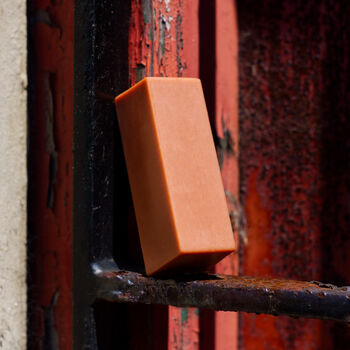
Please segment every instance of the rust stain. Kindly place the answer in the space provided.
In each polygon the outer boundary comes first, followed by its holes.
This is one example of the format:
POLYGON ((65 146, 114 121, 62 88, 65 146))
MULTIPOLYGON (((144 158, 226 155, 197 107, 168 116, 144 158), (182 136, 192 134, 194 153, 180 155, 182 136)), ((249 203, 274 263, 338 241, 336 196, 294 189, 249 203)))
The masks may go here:
MULTIPOLYGON (((237 310, 256 313, 265 313, 275 315, 288 315, 294 317, 304 317, 339 320, 345 323, 349 322, 350 308, 350 286, 338 287, 312 282, 279 279, 211 274, 191 274, 157 279, 144 276, 130 271, 124 272, 115 271, 113 275, 109 272, 97 272, 96 276, 99 283, 97 298, 105 301, 154 304, 162 304, 186 307, 197 306, 217 310, 233 311, 237 310)), ((190 311, 177 308, 173 308, 169 314, 169 320, 175 319, 179 325, 195 321, 198 314, 195 309, 190 311)), ((181 332, 180 328, 170 325, 175 332, 181 332)))
MULTIPOLYGON (((341 285, 349 281, 349 272, 345 267, 349 261, 347 252, 350 248, 348 190, 350 161, 348 149, 349 121, 345 116, 349 114, 348 92, 350 31, 346 23, 350 12, 350 6, 347 2, 327 1, 294 2, 271 0, 237 2, 240 24, 240 136, 241 196, 248 220, 247 230, 249 243, 242 253, 241 273, 259 275, 268 273, 273 276, 298 279, 322 280, 341 285)), ((264 341, 272 347, 319 349, 343 348, 349 341, 350 333, 333 324, 314 321, 300 321, 281 318, 278 324, 271 318, 263 316, 266 322, 251 323, 252 316, 242 315, 241 340, 243 349, 257 348, 264 341), (269 340, 270 334, 274 339, 279 336, 278 345, 269 340)))

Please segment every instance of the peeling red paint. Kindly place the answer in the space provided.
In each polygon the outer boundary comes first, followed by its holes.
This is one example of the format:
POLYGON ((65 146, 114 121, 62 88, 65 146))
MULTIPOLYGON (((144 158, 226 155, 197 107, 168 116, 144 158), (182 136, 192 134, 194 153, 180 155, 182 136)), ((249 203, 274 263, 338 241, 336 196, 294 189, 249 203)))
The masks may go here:
MULTIPOLYGON (((346 2, 328 1, 294 2, 271 0, 237 2, 238 10, 240 57, 241 195, 247 217, 247 246, 242 248, 242 273, 252 275, 264 275, 302 279, 320 279, 339 284, 349 283, 349 177, 349 95, 348 82, 350 33, 348 23, 350 8, 346 2)), ((30 144, 29 237, 30 291, 30 348, 40 348, 57 330, 59 349, 71 349, 71 239, 73 74, 73 3, 68 1, 31 0, 29 4, 34 49, 32 82, 36 90, 30 92, 35 101, 30 103, 30 144), (48 101, 52 97, 52 131, 47 131, 48 101), (45 327, 45 317, 54 314, 51 332, 45 327), (57 152, 56 171, 50 170, 50 158, 57 152), (50 190, 55 196, 47 206, 50 190)), ((215 72, 199 69, 206 53, 199 49, 199 0, 174 0, 170 1, 132 0, 129 34, 130 85, 146 76, 215 76, 214 88, 205 90, 209 95, 215 92, 215 101, 209 107, 218 142, 218 152, 222 159, 222 172, 230 210, 237 230, 238 186, 238 139, 236 94, 237 71, 235 10, 232 1, 216 1, 215 72)), ((331 322, 241 314, 241 349, 318 349, 345 348, 349 342, 349 329, 331 322)), ((169 308, 169 348, 198 348, 199 319, 196 310, 169 308)), ((218 349, 236 346, 236 320, 227 313, 222 317, 216 313, 215 320, 225 320, 226 326, 210 325, 217 328, 207 343, 218 349)), ((225 273, 236 273, 238 259, 234 255, 218 267, 225 273)))
POLYGON ((31 54, 29 64, 30 71, 29 136, 29 206, 28 210, 29 252, 29 349, 39 349, 55 344, 55 348, 64 349, 72 348, 72 188, 72 139, 73 117, 73 3, 69 1, 33 1, 28 3, 30 19, 32 21, 30 43, 31 54))
POLYGON ((134 84, 145 76, 182 77, 186 69, 187 65, 184 59, 184 33, 183 29, 184 11, 184 6, 181 1, 160 1, 144 0, 142 1, 131 1, 131 11, 129 31, 129 51, 130 73, 130 85, 134 84))
MULTIPOLYGON (((130 85, 146 76, 198 77, 200 73, 200 63, 206 60, 207 52, 200 52, 200 5, 199 1, 183 1, 179 0, 165 1, 132 1, 129 41, 130 85), (200 58, 200 53, 206 56, 200 58)), ((228 194, 228 205, 232 215, 233 225, 237 226, 237 214, 239 210, 238 189, 238 103, 237 33, 236 12, 232 1, 217 1, 217 27, 212 28, 216 34, 216 45, 209 55, 216 55, 217 64, 216 81, 211 82, 215 85, 214 91, 205 93, 217 93, 214 97, 216 109, 211 117, 215 125, 216 138, 224 140, 229 137, 233 140, 232 149, 225 149, 221 150, 222 164, 222 171, 225 189, 228 194)), ((181 348, 187 344, 191 344, 191 350, 199 347, 198 340, 199 317, 195 312, 189 312, 187 321, 182 324, 176 321, 181 310, 170 306, 169 311, 169 348, 181 348)), ((210 326, 210 321, 201 320, 204 330, 207 326, 214 327, 212 335, 217 349, 235 348, 237 344, 237 314, 218 312, 209 316, 215 318, 214 324, 210 326)), ((217 271, 230 274, 238 272, 238 257, 237 252, 220 264, 217 271)), ((215 76, 215 71, 208 72, 208 77, 215 76)), ((203 36, 201 40, 208 40, 203 36)))
MULTIPOLYGON (((198 10, 198 0, 189 2, 180 0, 160 1, 145 0, 141 1, 132 0, 131 5, 131 13, 129 31, 129 58, 130 86, 146 76, 155 76, 174 77, 189 76, 198 77, 199 67, 198 57, 199 53, 198 10)), ((194 350, 198 348, 199 338, 198 332, 199 324, 198 312, 194 309, 181 309, 173 307, 169 307, 168 349, 190 349, 194 350), (185 322, 181 322, 181 314, 186 313, 187 317, 185 322)))
MULTIPOLYGON (((200 62, 207 57, 200 58, 199 1, 154 1, 132 2, 132 15, 129 46, 131 73, 131 85, 144 76, 183 76, 198 77, 200 72, 200 62)), ((216 99, 216 116, 210 116, 216 120, 216 132, 218 137, 224 139, 228 131, 234 141, 233 152, 223 151, 223 174, 225 189, 229 194, 228 198, 234 198, 234 203, 228 199, 228 204, 233 218, 237 217, 238 191, 238 125, 237 44, 237 33, 235 9, 231 1, 217 2, 218 9, 216 58, 218 62, 217 80, 212 83, 217 84, 216 99)), ((191 349, 198 348, 198 334, 199 320, 196 313, 189 313, 187 324, 174 323, 180 310, 169 307, 169 348, 179 347, 186 343, 192 344, 191 349)), ((215 333, 216 349, 223 349, 229 347, 235 347, 237 343, 237 314, 219 313, 214 314, 216 318, 215 333)), ((237 253, 220 264, 218 271, 225 273, 237 273, 238 269, 237 253)), ((216 72, 208 72, 209 77, 216 72)))
POLYGON ((198 309, 194 308, 179 308, 171 307, 169 311, 169 333, 168 348, 174 350, 188 350, 199 349, 199 319, 198 321, 199 314, 198 309))

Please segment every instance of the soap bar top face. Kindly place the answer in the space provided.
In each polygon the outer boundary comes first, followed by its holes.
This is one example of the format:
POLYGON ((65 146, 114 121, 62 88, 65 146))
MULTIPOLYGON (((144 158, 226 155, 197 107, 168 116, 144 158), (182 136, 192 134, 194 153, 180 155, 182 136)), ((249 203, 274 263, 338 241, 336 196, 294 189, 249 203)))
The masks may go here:
POLYGON ((215 263, 234 249, 234 240, 218 163, 200 80, 191 78, 146 78, 116 98, 116 108, 130 183, 147 275, 153 275, 158 273, 200 271, 215 263))

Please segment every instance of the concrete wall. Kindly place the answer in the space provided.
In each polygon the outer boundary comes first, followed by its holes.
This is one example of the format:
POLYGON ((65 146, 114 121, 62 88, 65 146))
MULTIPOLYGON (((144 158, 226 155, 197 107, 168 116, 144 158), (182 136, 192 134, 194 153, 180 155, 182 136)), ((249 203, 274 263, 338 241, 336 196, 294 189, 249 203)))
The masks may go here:
POLYGON ((25 349, 26 345, 26 204, 27 176, 26 165, 27 139, 26 88, 27 84, 26 71, 26 0, 0 0, 0 143, 0 349, 25 349))

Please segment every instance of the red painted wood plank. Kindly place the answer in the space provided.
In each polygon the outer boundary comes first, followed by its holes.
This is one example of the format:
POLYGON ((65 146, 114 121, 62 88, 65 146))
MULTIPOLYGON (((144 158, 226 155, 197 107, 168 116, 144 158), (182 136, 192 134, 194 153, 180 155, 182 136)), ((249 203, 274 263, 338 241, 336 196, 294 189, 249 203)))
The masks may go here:
POLYGON ((199 322, 198 318, 199 312, 197 308, 183 308, 169 307, 169 329, 168 348, 174 350, 188 350, 199 349, 199 322))
MULTIPOLYGON (((224 146, 217 150, 222 161, 222 172, 229 205, 232 216, 233 223, 237 228, 239 207, 238 200, 238 109, 237 64, 237 26, 235 9, 231 1, 217 2, 216 28, 212 27, 213 32, 208 35, 214 38, 214 52, 208 52, 204 51, 206 37, 200 37, 200 26, 205 25, 201 22, 199 1, 132 1, 132 6, 129 37, 130 85, 146 76, 179 76, 198 77, 203 71, 199 65, 211 67, 203 78, 206 95, 215 100, 216 109, 212 111, 216 114, 211 116, 214 122, 219 143, 224 146), (217 61, 216 81, 210 81, 215 75, 215 66, 206 63, 207 56, 213 56, 217 61), (216 90, 207 89, 212 83, 216 90)), ((179 348, 197 349, 199 341, 198 329, 199 325, 198 313, 191 309, 181 309, 169 307, 169 348, 174 349, 179 348), (186 314, 185 318, 181 317, 186 314)), ((217 349, 235 348, 237 344, 237 315, 233 313, 220 313, 213 313, 208 317, 202 317, 202 332, 207 333, 200 344, 206 338, 206 344, 215 344, 217 349), (214 317, 215 323, 210 322, 214 317)), ((236 253, 220 265, 218 271, 225 273, 237 273, 238 260, 236 253)), ((204 9, 204 16, 210 16, 209 7, 204 9)), ((203 35, 207 30, 202 30, 203 35)))
MULTIPOLYGON (((240 29, 240 69, 241 191, 247 219, 248 245, 244 248, 241 268, 244 275, 269 276, 309 280, 322 280, 340 285, 349 284, 349 250, 350 246, 349 225, 349 174, 350 162, 348 149, 349 139, 349 51, 350 31, 347 23, 350 11, 348 2, 328 1, 316 1, 300 2, 259 0, 238 2, 238 14, 240 29)), ((345 327, 329 322, 310 320, 295 320, 291 318, 242 314, 241 335, 243 349, 341 349, 348 348, 350 333, 345 327)))
MULTIPOLYGON (((194 77, 198 76, 199 67, 198 58, 199 53, 198 40, 198 1, 158 1, 146 0, 140 1, 132 0, 131 5, 131 12, 129 32, 130 85, 134 84, 145 76, 181 77, 181 76, 194 77)), ((168 312, 168 349, 198 349, 199 337, 198 333, 199 323, 198 312, 194 309, 185 309, 169 307, 168 312)), ((158 323, 163 321, 158 319, 158 323)))
MULTIPOLYGON (((238 186, 239 182, 238 159, 239 146, 238 119, 238 33, 235 2, 230 0, 216 0, 216 75, 215 88, 216 92, 215 115, 215 128, 218 141, 218 155, 221 162, 221 171, 232 223, 234 228, 237 247, 237 251, 224 259, 217 265, 215 271, 221 273, 232 275, 238 274, 238 228, 240 211, 239 206, 239 193, 238 186)), ((238 344, 238 313, 229 312, 215 312, 215 350, 236 349, 238 344)))
MULTIPOLYGON (((198 15, 199 7, 199 0, 185 0, 174 14, 177 22, 174 33, 176 40, 176 57, 173 56, 178 67, 177 76, 192 77, 199 77, 199 19, 198 15)), ((183 308, 169 307, 169 320, 168 343, 168 349, 174 349, 195 350, 199 349, 199 311, 195 308, 183 308)), ((168 8, 173 5, 169 1, 168 8)))
POLYGON ((71 349, 72 343, 72 192, 72 145, 73 109, 73 1, 29 1, 29 15, 34 24, 31 28, 30 47, 31 51, 29 65, 30 71, 29 112, 29 204, 28 208, 29 274, 29 348, 33 349, 50 348, 71 349))

